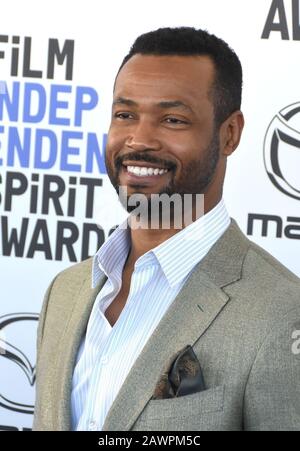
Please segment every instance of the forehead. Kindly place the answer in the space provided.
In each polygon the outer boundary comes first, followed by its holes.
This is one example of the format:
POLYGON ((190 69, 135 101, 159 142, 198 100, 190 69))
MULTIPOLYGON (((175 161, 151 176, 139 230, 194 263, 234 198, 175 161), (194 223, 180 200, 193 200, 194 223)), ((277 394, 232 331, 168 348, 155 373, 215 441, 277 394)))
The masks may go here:
POLYGON ((192 105, 200 101, 208 101, 211 87, 214 79, 214 68, 213 63, 208 56, 157 56, 136 54, 121 68, 116 80, 114 92, 114 98, 119 97, 124 97, 134 99, 142 99, 146 101, 171 100, 175 98, 187 102, 192 105))

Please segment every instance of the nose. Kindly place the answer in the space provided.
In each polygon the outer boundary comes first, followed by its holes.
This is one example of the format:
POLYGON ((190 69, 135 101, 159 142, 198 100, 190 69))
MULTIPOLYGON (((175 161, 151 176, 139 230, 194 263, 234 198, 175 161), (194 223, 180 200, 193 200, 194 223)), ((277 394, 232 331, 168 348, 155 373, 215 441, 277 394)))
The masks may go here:
POLYGON ((144 120, 139 120, 135 125, 131 127, 130 133, 127 138, 125 143, 128 148, 136 151, 157 150, 161 150, 161 144, 157 136, 157 131, 154 125, 151 124, 150 121, 144 120))

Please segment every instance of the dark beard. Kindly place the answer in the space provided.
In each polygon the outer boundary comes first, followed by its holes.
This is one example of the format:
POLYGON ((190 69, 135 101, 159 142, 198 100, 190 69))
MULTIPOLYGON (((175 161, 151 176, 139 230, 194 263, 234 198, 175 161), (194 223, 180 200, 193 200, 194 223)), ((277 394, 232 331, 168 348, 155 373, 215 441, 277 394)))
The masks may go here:
MULTIPOLYGON (((126 201, 120 194, 119 172, 122 168, 122 164, 125 159, 132 161, 140 161, 157 164, 168 168, 173 174, 171 181, 156 194, 159 196, 163 194, 170 196, 174 194, 179 194, 183 198, 184 194, 204 194, 206 191, 215 173, 219 157, 219 137, 217 131, 215 131, 212 139, 201 160, 192 160, 183 170, 179 179, 175 180, 176 167, 173 162, 160 159, 146 153, 129 153, 122 157, 117 157, 115 161, 115 171, 110 167, 106 157, 106 164, 107 170, 110 180, 118 195, 124 208, 130 213, 135 210, 136 206, 129 205, 130 196, 127 196, 126 201)), ((151 194, 147 195, 148 203, 148 217, 151 218, 151 194)), ((139 193, 138 185, 135 192, 139 193)))

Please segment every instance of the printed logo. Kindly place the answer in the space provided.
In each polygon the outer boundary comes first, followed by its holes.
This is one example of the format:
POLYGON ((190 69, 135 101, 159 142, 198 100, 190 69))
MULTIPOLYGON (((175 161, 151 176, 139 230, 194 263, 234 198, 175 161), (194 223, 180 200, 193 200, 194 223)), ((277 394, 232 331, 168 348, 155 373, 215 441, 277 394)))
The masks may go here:
POLYGON ((282 109, 272 120, 267 130, 264 142, 264 160, 266 171, 271 181, 276 188, 288 196, 295 199, 300 200, 300 180, 299 176, 300 158, 300 101, 282 109))
POLYGON ((15 313, 0 317, 0 406, 16 412, 28 414, 33 414, 34 408, 34 387, 36 375, 35 372, 35 349, 37 322, 40 315, 33 313, 15 313), (22 387, 21 391, 18 387, 22 387), (16 392, 18 396, 16 400, 16 392))

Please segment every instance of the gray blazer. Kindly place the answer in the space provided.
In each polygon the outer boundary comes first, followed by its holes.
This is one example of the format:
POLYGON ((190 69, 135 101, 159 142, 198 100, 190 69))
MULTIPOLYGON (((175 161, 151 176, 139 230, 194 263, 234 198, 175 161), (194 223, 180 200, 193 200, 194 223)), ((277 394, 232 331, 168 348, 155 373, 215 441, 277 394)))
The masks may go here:
MULTIPOLYGON (((293 343, 292 333, 300 328, 300 280, 275 259, 244 236, 233 220, 231 225, 193 272, 151 336, 129 373, 106 418, 103 430, 110 431, 140 430, 145 431, 267 430, 300 430, 300 355, 293 343), (170 399, 151 399, 157 382, 170 363, 174 355, 188 344, 192 346, 202 368, 207 390, 192 394, 170 399)), ((105 281, 104 277, 96 289, 91 289, 91 258, 64 271, 57 276, 47 291, 41 314, 38 332, 37 388, 34 430, 70 430, 70 403, 72 376, 76 354, 87 325, 94 301, 105 281)))

